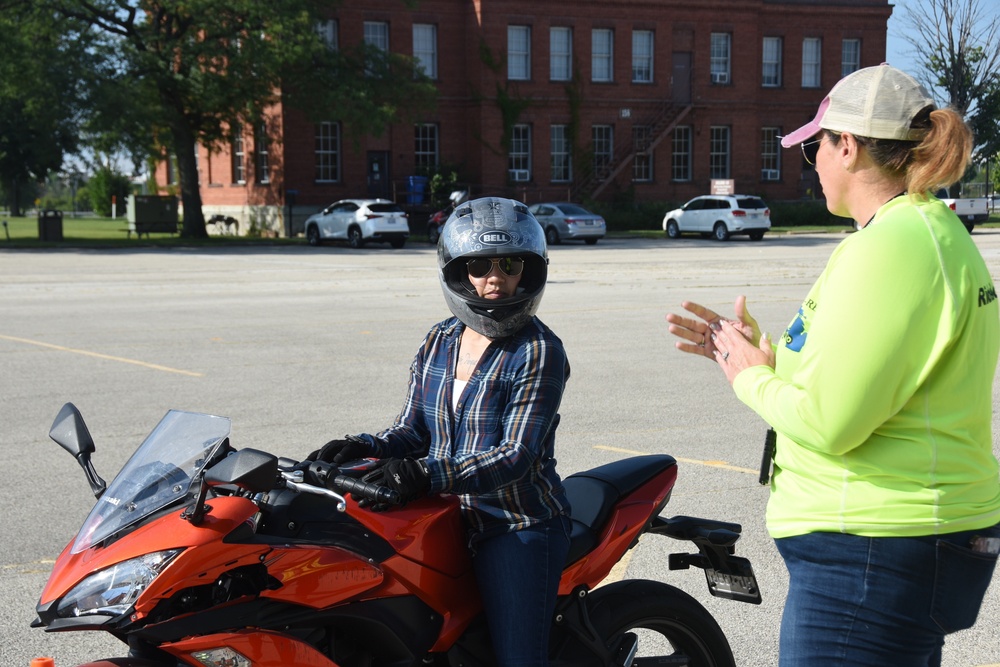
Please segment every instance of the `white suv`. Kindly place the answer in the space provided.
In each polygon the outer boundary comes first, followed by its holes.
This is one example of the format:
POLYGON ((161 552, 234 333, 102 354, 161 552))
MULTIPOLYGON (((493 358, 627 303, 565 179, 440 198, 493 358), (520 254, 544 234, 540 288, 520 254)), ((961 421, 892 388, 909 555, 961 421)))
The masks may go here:
POLYGON ((743 195, 710 195, 696 197, 677 209, 667 212, 662 223, 664 231, 669 238, 676 239, 686 232, 697 232, 706 237, 712 236, 719 241, 724 241, 734 234, 747 234, 753 240, 760 240, 771 226, 769 209, 760 197, 743 195))
POLYGON ((384 199, 349 199, 337 201, 305 220, 305 235, 310 245, 317 246, 325 240, 347 240, 351 247, 360 248, 367 242, 387 242, 394 248, 402 248, 409 235, 408 217, 401 207, 391 201, 384 199))

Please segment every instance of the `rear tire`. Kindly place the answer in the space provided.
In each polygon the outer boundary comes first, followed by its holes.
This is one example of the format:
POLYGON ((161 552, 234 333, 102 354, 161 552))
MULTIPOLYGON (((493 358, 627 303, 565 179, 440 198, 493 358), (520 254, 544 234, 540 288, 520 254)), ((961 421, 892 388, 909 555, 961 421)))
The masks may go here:
POLYGON ((547 245, 558 245, 560 242, 560 238, 557 230, 553 227, 548 227, 545 232, 546 241, 547 245))
POLYGON ((594 245, 598 242, 598 238, 588 238, 584 240, 587 245, 594 245))
POLYGON ((752 231, 748 233, 750 239, 754 241, 759 241, 763 239, 765 234, 766 233, 762 230, 758 231, 752 231))
POLYGON ((714 238, 718 241, 725 241, 729 239, 729 234, 728 229, 725 223, 720 221, 716 223, 713 229, 713 234, 714 238))
POLYGON ((351 227, 348 231, 348 243, 351 248, 359 249, 364 246, 364 242, 360 228, 356 227, 351 227))
POLYGON ((627 580, 604 586, 591 593, 586 602, 590 619, 606 646, 613 646, 627 631, 638 635, 638 657, 645 658, 647 664, 656 664, 653 659, 658 658, 665 664, 688 664, 700 667, 735 667, 735 661, 727 639, 719 625, 707 610, 691 596, 676 588, 660 582, 641 580, 627 580))

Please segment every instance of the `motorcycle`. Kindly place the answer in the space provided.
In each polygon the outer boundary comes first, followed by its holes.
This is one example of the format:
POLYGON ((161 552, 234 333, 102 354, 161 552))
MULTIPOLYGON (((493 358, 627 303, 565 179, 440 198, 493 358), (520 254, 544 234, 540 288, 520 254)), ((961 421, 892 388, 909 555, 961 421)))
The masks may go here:
MULTIPOLYGON (((435 495, 378 513, 357 506, 360 498, 387 505, 399 504, 396 492, 360 479, 371 461, 352 462, 339 468, 320 462, 299 462, 254 449, 231 447, 229 418, 169 410, 108 486, 93 467, 94 442, 79 410, 68 402, 57 416, 48 435, 78 460, 98 501, 74 539, 60 554, 38 603, 34 626, 50 631, 107 631, 128 645, 128 657, 97 660, 80 667, 246 667, 495 666, 456 497, 435 495)), ((734 555, 741 528, 738 524, 679 516, 661 518, 677 477, 677 462, 667 454, 632 457, 568 476, 564 481, 572 507, 571 549, 560 583, 550 643, 551 664, 559 667, 668 665, 734 666, 726 635, 708 611, 690 595, 663 582, 627 579, 599 586, 617 562, 647 533, 696 545, 697 552, 669 554, 669 569, 702 568, 711 595, 757 604, 762 600, 749 560, 734 555)))
POLYGON ((462 190, 455 190, 449 196, 449 204, 443 209, 439 210, 430 216, 427 223, 427 235, 429 243, 433 244, 437 244, 440 236, 440 230, 448 219, 455 208, 468 199, 468 191, 462 190))

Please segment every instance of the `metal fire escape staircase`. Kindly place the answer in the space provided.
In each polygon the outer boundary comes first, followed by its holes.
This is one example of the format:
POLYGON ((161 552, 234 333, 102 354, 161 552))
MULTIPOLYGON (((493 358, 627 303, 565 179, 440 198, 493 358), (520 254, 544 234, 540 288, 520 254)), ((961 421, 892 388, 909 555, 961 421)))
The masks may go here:
POLYGON ((692 104, 682 105, 667 103, 651 121, 645 124, 650 130, 650 141, 644 147, 636 146, 630 137, 628 142, 619 142, 608 162, 602 165, 591 164, 588 172, 581 175, 572 188, 572 201, 581 201, 585 198, 594 199, 610 184, 615 180, 622 171, 631 166, 636 155, 642 153, 650 154, 657 145, 671 134, 676 126, 685 118, 692 108, 692 104))

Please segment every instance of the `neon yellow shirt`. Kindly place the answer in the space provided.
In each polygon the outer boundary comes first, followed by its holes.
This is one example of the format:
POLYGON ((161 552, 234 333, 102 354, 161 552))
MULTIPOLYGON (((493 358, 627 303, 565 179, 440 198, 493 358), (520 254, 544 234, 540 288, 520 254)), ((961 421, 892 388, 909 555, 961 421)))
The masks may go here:
POLYGON ((839 244, 781 341, 776 341, 776 369, 760 365, 743 370, 733 382, 737 396, 765 419, 778 433, 767 525, 774 538, 821 531, 873 536, 909 536, 939 534, 987 527, 1000 522, 1000 479, 992 445, 992 389, 1000 347, 1000 315, 993 282, 975 243, 955 215, 936 198, 921 203, 901 196, 881 207, 872 223, 839 244))

